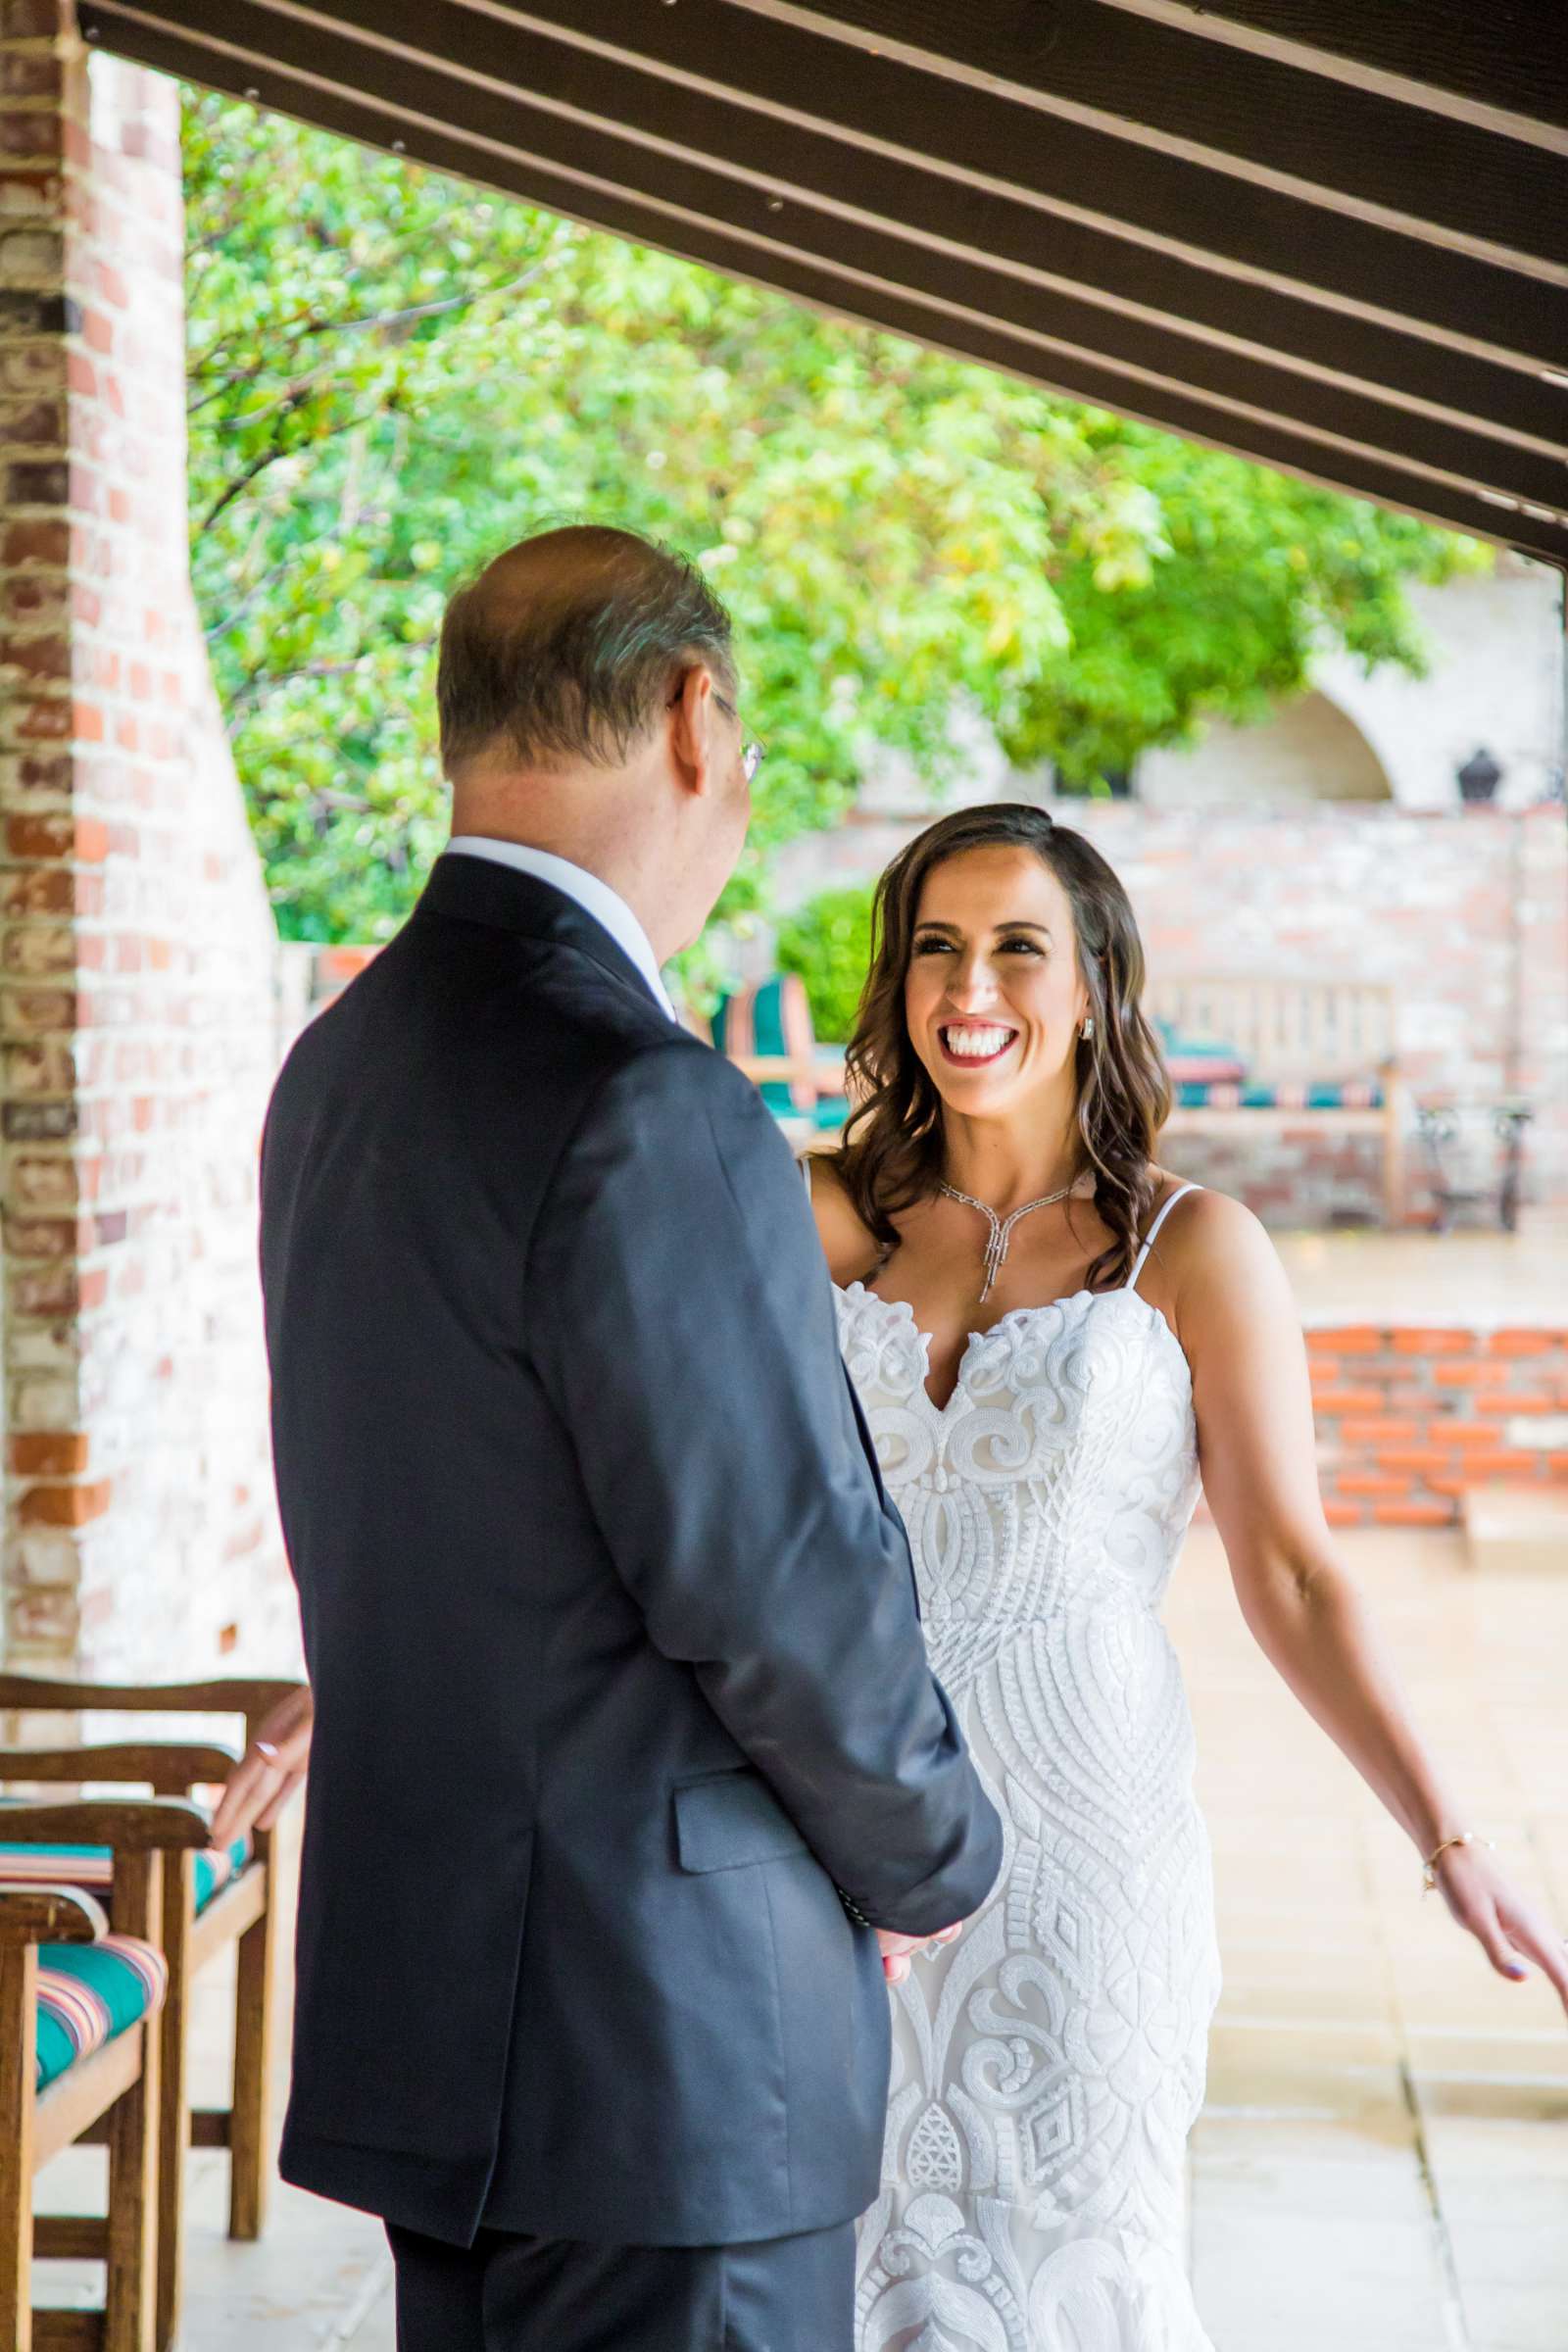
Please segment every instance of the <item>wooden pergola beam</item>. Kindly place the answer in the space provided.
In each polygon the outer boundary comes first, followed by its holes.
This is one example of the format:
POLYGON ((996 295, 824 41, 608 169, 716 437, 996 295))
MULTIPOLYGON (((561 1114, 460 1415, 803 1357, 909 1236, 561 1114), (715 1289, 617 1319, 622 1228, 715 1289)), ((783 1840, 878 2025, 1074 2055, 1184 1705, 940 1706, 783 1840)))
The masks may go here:
MULTIPOLYGON (((757 20, 806 30, 887 64, 904 61, 992 102, 1012 101, 1055 123, 1068 122, 1241 181, 1549 276, 1568 269, 1568 217, 1553 199, 1568 135, 1557 134, 1557 152, 1494 131, 1462 113, 1412 107, 1385 91, 1250 47, 1214 41, 1195 9, 1183 23, 1100 0, 836 0, 826 8, 789 0, 733 0, 757 20)), ((1401 24, 1398 53, 1413 65, 1422 59, 1419 20, 1437 12, 1398 1, 1398 7, 1361 11, 1401 24)), ((593 5, 562 11, 580 21, 601 14, 593 5)))
POLYGON ((1178 0, 848 0, 814 11, 786 0, 677 0, 630 11, 618 0, 81 0, 83 29, 125 54, 521 195, 550 209, 1296 472, 1568 562, 1568 164, 1552 149, 1344 81, 1234 46, 1238 4, 1215 41, 1166 22, 1178 0), (1224 128, 1205 81, 1222 65, 1259 106, 1310 81, 1323 180, 1298 191, 1239 143, 1278 156, 1280 126, 1224 98, 1232 154, 1173 128, 1224 128), (1352 137, 1382 127, 1385 195, 1397 175, 1402 209, 1372 202, 1352 137), (1116 64, 1131 68, 1114 110, 1091 107, 1086 92, 1116 64), (1469 193, 1444 195, 1444 167, 1471 166, 1469 193), (1481 218, 1514 222, 1507 239, 1471 233, 1481 218))
MULTIPOLYGON (((705 87, 695 75, 695 60, 710 62, 710 6, 657 12, 655 31, 673 14, 680 38, 659 44, 674 79, 652 88, 624 65, 593 55, 588 70, 558 42, 448 9, 349 0, 334 12, 350 32, 367 27, 389 54, 439 63, 441 32, 474 31, 461 58, 462 81, 445 103, 461 110, 466 89, 488 82, 523 114, 537 105, 558 105, 573 124, 590 109, 601 127, 634 136, 657 111, 661 138, 685 153, 718 162, 763 193, 813 199, 850 216, 866 212, 903 234, 940 244, 975 263, 1125 314, 1363 392, 1556 452, 1568 452, 1568 401, 1535 365, 1489 360, 1432 331, 1410 332, 1395 311, 1342 310, 1313 290, 1282 291, 1256 277, 1236 276, 1061 212, 1049 212, 994 181, 947 176, 886 145, 873 158, 837 131, 793 121, 782 130, 746 113, 732 90, 705 87)), ((267 64, 267 26, 253 17, 245 48, 260 71, 267 64)), ((224 11, 231 32, 244 23, 242 12, 224 11)), ((658 152, 629 172, 657 171, 658 152)), ((854 91, 839 94, 839 112, 847 114, 854 91)))
MULTIPOLYGON (((690 0, 628 11, 623 0, 543 0, 526 11, 504 0, 261 0, 266 29, 244 36, 256 56, 332 72, 325 53, 347 35, 372 56, 440 66, 465 87, 490 76, 518 97, 547 101, 678 150, 716 154, 714 121, 726 121, 753 173, 790 178, 796 152, 814 136, 835 146, 853 188, 874 207, 880 171, 899 160, 925 173, 937 202, 951 204, 961 190, 1000 195, 1020 211, 1032 250, 1048 245, 1059 219, 1240 281, 1254 283, 1535 373, 1568 354, 1568 264, 1520 264, 1428 241, 1255 183, 1066 119, 1047 121, 1016 97, 964 88, 932 72, 753 14, 752 0, 690 0)), ((222 0, 83 0, 82 22, 113 46, 133 44, 140 26, 183 30, 195 47, 234 36, 241 13, 222 0)), ((651 193, 661 151, 654 144, 645 170, 651 193)))
MULTIPOLYGON (((788 293, 821 310, 883 327, 1336 487, 1343 487, 1480 535, 1506 536, 1550 560, 1568 561, 1568 523, 1550 510, 1534 516, 1474 487, 1458 467, 1427 467, 1326 425, 1316 428, 1194 388, 1192 381, 995 318, 976 306, 984 288, 973 265, 949 263, 940 280, 911 287, 881 273, 907 258, 899 240, 793 205, 783 220, 760 194, 737 206, 732 182, 707 163, 662 161, 656 196, 625 184, 637 143, 544 109, 534 112, 468 84, 458 109, 440 70, 396 60, 395 94, 377 89, 376 52, 334 47, 335 36, 318 38, 310 66, 281 66, 235 35, 265 36, 270 10, 259 0, 225 0, 223 39, 208 36, 199 66, 190 64, 190 38, 139 27, 136 55, 365 140, 513 191, 553 210, 788 293), (520 111, 537 144, 517 143, 520 111)), ((1455 460, 1520 456, 1499 443, 1474 447, 1461 435, 1455 460)))
MULTIPOLYGON (((438 35, 466 11, 437 0, 347 0, 356 17, 375 18, 388 37, 362 45, 339 33, 317 34, 312 71, 404 109, 415 122, 462 122, 463 134, 526 166, 587 175, 623 200, 647 185, 685 216, 747 238, 760 229, 855 287, 917 290, 955 323, 978 317, 1035 349, 1034 375, 1059 382, 1058 369, 1087 358, 1122 370, 1148 409, 1173 397, 1207 397, 1240 436, 1273 419, 1293 419, 1316 452, 1381 453, 1395 447, 1418 485, 1477 486, 1526 503, 1552 504, 1568 479, 1568 402, 1555 398, 1562 437, 1552 444, 1489 433, 1486 424, 1432 402, 1392 410, 1371 377, 1347 382, 1257 349, 1196 337, 1178 317, 1087 298, 1068 281, 996 265, 991 242, 1003 201, 966 189, 962 203, 912 167, 881 166, 869 185, 862 159, 824 139, 795 142, 796 180, 758 174, 741 161, 755 145, 752 124, 712 93, 681 87, 668 91, 658 156, 639 144, 628 111, 654 94, 624 68, 598 61, 591 92, 571 50, 537 41, 519 55, 510 33, 480 19, 460 77, 413 53, 411 19, 417 14, 438 35), (508 68, 529 74, 525 96, 505 77, 508 68)), ((240 43, 263 72, 270 0, 228 0, 225 40, 240 43)))

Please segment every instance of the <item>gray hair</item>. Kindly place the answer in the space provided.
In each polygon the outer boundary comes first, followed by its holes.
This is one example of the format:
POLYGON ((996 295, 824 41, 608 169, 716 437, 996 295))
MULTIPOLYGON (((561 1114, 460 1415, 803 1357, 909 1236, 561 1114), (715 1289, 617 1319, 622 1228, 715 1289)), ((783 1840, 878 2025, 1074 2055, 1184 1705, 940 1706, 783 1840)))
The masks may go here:
POLYGON ((441 634, 437 685, 442 761, 446 769, 499 744, 525 766, 548 766, 580 760, 605 767, 623 763, 636 742, 655 724, 682 669, 704 662, 731 695, 735 685, 730 617, 695 564, 678 551, 625 530, 575 524, 537 535, 511 548, 449 601, 441 634))

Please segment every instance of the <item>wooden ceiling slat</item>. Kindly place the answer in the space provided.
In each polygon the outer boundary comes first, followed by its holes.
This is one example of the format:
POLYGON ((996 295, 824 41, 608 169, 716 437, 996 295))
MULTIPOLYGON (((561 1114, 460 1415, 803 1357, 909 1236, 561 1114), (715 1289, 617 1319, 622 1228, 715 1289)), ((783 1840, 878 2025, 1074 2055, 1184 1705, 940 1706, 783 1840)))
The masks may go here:
MULTIPOLYGON (((936 177, 1004 194, 1050 220, 1063 217, 1215 270, 1373 316, 1493 358, 1540 367, 1568 351, 1568 283, 1523 283, 1515 270, 1342 214, 1331 218, 1269 187, 1239 188, 1233 177, 1056 118, 1046 124, 1029 106, 952 86, 931 72, 813 36, 722 0, 691 0, 629 11, 622 0, 534 0, 526 14, 503 0, 447 0, 448 56, 511 54, 514 80, 587 105, 617 58, 661 76, 657 113, 677 123, 704 86, 759 113, 747 135, 749 159, 765 170, 772 155, 785 174, 796 141, 817 128, 863 155, 867 182, 887 156, 910 158, 936 177)), ((286 0, 296 54, 305 24, 355 24, 367 39, 399 40, 428 50, 431 12, 405 0, 319 0, 308 7, 286 0)), ((219 28, 228 11, 216 0, 188 0, 183 14, 219 28)))
MULTIPOLYGON (((635 68, 471 13, 458 0, 338 0, 333 16, 392 49, 397 73, 417 47, 441 71, 443 57, 459 56, 465 82, 446 103, 460 112, 487 96, 466 77, 487 77, 510 109, 559 104, 612 131, 658 133, 661 149, 620 169, 655 189, 667 152, 728 166, 754 189, 825 202, 969 256, 975 268, 1000 268, 1060 296, 1078 297, 1183 335, 1217 339, 1223 352, 1290 368, 1350 391, 1402 401, 1450 422, 1476 423, 1552 454, 1568 451, 1568 392, 1533 373, 1514 384, 1497 368, 1305 301, 1220 277, 1037 211, 1001 189, 934 178, 919 163, 893 155, 869 159, 853 141, 791 124, 785 137, 737 108, 728 93, 700 87, 683 74, 651 82, 635 68)), ((681 12, 685 44, 674 63, 709 54, 711 16, 689 4, 681 12)), ((607 17, 594 0, 574 0, 569 14, 580 28, 621 13, 616 0, 607 17)), ((385 68, 373 51, 362 66, 386 89, 385 68)), ((225 7, 228 31, 257 20, 225 7)), ((532 145, 543 134, 531 123, 518 142, 532 145)), ((253 44, 266 47, 266 29, 256 26, 253 44)), ((1321 396, 1302 393, 1308 415, 1321 396)), ((1188 361, 1201 375, 1208 355, 1188 361)))
POLYGON ((1228 43, 1267 42, 1269 53, 1307 63, 1318 73, 1374 75, 1373 85, 1426 107, 1455 99, 1486 116, 1509 117, 1522 132, 1530 123, 1568 131, 1568 36, 1561 0, 1489 0, 1487 7, 1454 5, 1452 0, 1398 0, 1395 7, 1368 5, 1366 0, 1105 0, 1113 5, 1228 43))
POLYGON ((1256 53, 1215 45, 1201 36, 1096 0, 836 0, 825 8, 789 0, 731 0, 739 12, 880 48, 884 61, 905 58, 963 81, 977 95, 1014 93, 1054 119, 1064 116, 1233 176, 1520 266, 1568 269, 1568 224, 1560 158, 1449 116, 1439 116, 1256 53))
MULTIPOLYGON (((750 123, 707 93, 654 83, 600 59, 589 83, 581 53, 539 42, 523 57, 512 29, 478 19, 457 81, 444 66, 415 62, 407 38, 400 53, 313 28, 312 70, 429 121, 461 123, 463 133, 631 193, 644 192, 743 234, 763 231, 842 271, 897 287, 912 284, 956 319, 979 315, 1040 346, 1036 368, 1048 371, 1062 355, 1094 355, 1145 386, 1145 405, 1177 388, 1212 398, 1244 432, 1254 417, 1298 422, 1318 450, 1337 445, 1397 451, 1411 472, 1481 486, 1540 504, 1558 504, 1568 487, 1562 441, 1545 450, 1479 435, 1473 424, 1421 412, 1393 412, 1379 393, 1338 385, 1232 348, 1196 343, 1190 333, 995 270, 979 237, 967 252, 950 236, 940 245, 914 243, 887 223, 902 208, 852 155, 855 191, 883 205, 885 217, 851 215, 792 198, 772 214, 767 180, 736 179, 712 168, 725 140, 748 148, 750 123), (656 105, 662 137, 676 152, 652 155, 626 134, 656 105), (574 107, 569 116, 535 102, 542 95, 574 107), (588 121, 588 100, 607 120, 588 121)), ((437 50, 467 12, 435 0, 355 0, 387 27, 427 24, 437 50)), ((269 0, 225 0, 223 36, 264 57, 270 35, 269 0)), ((1568 394, 1557 395, 1559 411, 1568 423, 1568 394)), ((910 185, 905 202, 917 203, 922 190, 910 185)))
MULTIPOLYGON (((742 137, 748 162, 765 171, 775 155, 783 177, 796 145, 816 127, 862 155, 868 188, 882 160, 904 156, 939 178, 1004 195, 1027 210, 1082 222, 1193 264, 1453 343, 1472 354, 1542 370, 1568 354, 1568 286, 1523 283, 1514 271, 1344 217, 1327 221, 1311 208, 1261 187, 1240 194, 1234 179, 1058 122, 1044 129, 1030 110, 956 93, 934 76, 739 13, 728 0, 694 0, 630 12, 621 0, 538 0, 527 16, 499 0, 448 0, 437 9, 414 0, 269 0, 276 10, 275 54, 301 57, 335 28, 353 26, 368 43, 391 43, 428 54, 439 23, 444 55, 459 67, 485 53, 509 81, 602 115, 594 100, 619 56, 660 75, 661 89, 627 105, 630 122, 652 111, 675 127, 691 123, 690 100, 706 89, 759 113, 742 137)), ((231 15, 225 0, 153 0, 153 6, 83 6, 87 21, 168 20, 220 35, 231 15)))
MULTIPOLYGON (((380 101, 346 74, 336 78, 267 48, 259 65, 237 42, 194 36, 185 9, 172 24, 102 0, 83 0, 88 28, 142 61, 245 94, 254 87, 264 102, 382 147, 397 144, 437 168, 485 179, 553 209, 645 243, 686 254, 733 275, 771 285, 833 314, 860 318, 1264 462, 1485 535, 1500 537, 1556 563, 1568 562, 1568 523, 1544 506, 1535 513, 1488 499, 1467 482, 1415 474, 1401 453, 1321 442, 1284 417, 1241 417, 1189 387, 1158 381, 1098 354, 1061 349, 1048 355, 1013 328, 944 304, 919 289, 848 273, 841 260, 797 249, 765 210, 751 230, 673 204, 664 190, 633 190, 538 157, 439 118, 417 121, 407 105, 409 73, 402 76, 402 102, 380 101)), ((249 0, 234 0, 221 14, 232 29, 249 0)))

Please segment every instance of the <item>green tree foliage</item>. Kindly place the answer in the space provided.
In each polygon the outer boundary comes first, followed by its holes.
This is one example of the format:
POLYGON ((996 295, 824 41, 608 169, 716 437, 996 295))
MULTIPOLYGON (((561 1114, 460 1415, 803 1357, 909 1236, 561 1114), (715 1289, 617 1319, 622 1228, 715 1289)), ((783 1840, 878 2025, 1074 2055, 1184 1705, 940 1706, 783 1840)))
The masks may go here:
POLYGON ((1204 712, 1241 716, 1300 684, 1313 645, 1327 638, 1374 660, 1420 660, 1400 582, 1477 560, 1468 545, 871 331, 822 319, 780 299, 212 94, 188 92, 185 109, 193 576, 239 767, 283 932, 319 939, 384 937, 404 916, 445 829, 430 690, 433 646, 449 589, 515 537, 567 517, 612 520, 675 541, 702 562, 736 614, 750 725, 768 741, 749 857, 725 910, 756 904, 770 852, 844 810, 870 746, 899 749, 938 787, 955 759, 948 730, 956 700, 968 701, 1021 760, 1052 759, 1084 782, 1144 745, 1182 739, 1204 712))
POLYGON ((825 890, 780 921, 776 936, 777 962, 782 970, 798 972, 805 981, 816 1036, 826 1042, 846 1043, 852 1033, 871 956, 873 890, 861 884, 825 890))
POLYGON ((1410 577, 1433 582, 1491 564, 1490 551, 1472 541, 1120 419, 1089 415, 1084 435, 1096 451, 1110 442, 1155 509, 1146 558, 1114 568, 1088 547, 1069 544, 1052 575, 1068 628, 1067 645, 1025 695, 1025 717, 1001 731, 1015 759, 1050 758, 1068 785, 1092 789, 1102 772, 1131 768, 1144 748, 1191 741, 1207 715, 1246 724, 1307 688, 1312 656, 1330 643, 1345 646, 1367 665, 1393 662, 1419 675, 1424 667, 1422 639, 1402 587, 1410 577))

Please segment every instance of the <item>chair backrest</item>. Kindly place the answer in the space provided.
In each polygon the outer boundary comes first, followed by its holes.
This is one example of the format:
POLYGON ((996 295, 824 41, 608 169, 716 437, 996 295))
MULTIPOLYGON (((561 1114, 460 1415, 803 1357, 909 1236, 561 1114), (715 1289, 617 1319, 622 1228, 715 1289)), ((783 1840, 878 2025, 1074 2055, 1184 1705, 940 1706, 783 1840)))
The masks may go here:
POLYGON ((813 1064, 815 1046, 814 1028, 804 981, 797 973, 781 973, 720 999, 710 1021, 711 1043, 755 1079, 769 1109, 780 1115, 808 1115, 815 1109, 816 1094, 813 1064))
POLYGON ((1256 1079, 1297 1078, 1336 1079, 1365 1076, 1386 1064, 1397 1050, 1396 991, 1381 983, 1256 976, 1161 974, 1152 979, 1148 999, 1150 1013, 1169 1023, 1184 1040, 1207 1040, 1234 1048, 1256 1079))

